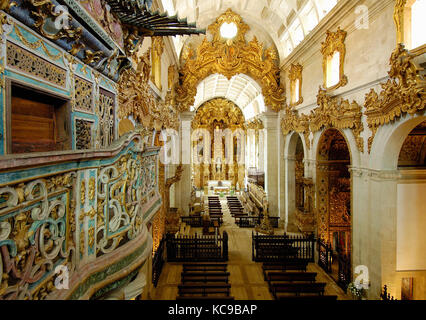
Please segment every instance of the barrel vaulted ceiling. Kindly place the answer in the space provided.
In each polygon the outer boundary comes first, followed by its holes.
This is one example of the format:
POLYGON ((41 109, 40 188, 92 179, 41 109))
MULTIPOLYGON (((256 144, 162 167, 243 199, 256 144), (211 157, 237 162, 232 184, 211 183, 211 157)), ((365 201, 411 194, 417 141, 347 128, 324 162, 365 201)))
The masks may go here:
MULTIPOLYGON (((187 17, 189 22, 196 22, 198 28, 206 28, 221 14, 230 8, 235 12, 241 15, 247 24, 249 24, 259 40, 264 40, 269 37, 277 48, 281 61, 288 55, 336 4, 338 0, 160 0, 165 11, 172 15, 176 14, 180 17, 187 17)), ((178 57, 187 36, 183 37, 176 37, 174 40, 178 57)))
MULTIPOLYGON (((187 18, 188 22, 196 22, 197 28, 206 28, 229 8, 243 17, 244 21, 250 26, 250 30, 247 34, 247 40, 251 40, 254 36, 267 47, 276 47, 281 63, 336 4, 339 0, 159 0, 163 10, 169 14, 187 18)), ((237 75, 229 80, 218 73, 203 80, 198 86, 194 104, 191 110, 196 110, 200 105, 209 100, 218 97, 226 98, 232 101, 242 109, 246 118, 251 118, 261 112, 265 107, 263 97, 260 89, 254 80, 244 75, 237 75)), ((173 40, 178 58, 184 46, 191 42, 191 46, 200 44, 204 36, 177 36, 173 40)))

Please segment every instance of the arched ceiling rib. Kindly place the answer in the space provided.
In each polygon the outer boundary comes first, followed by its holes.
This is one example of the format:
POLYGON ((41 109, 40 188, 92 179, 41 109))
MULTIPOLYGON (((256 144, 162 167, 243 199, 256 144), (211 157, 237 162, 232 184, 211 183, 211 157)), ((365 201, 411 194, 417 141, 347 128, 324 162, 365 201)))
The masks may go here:
MULTIPOLYGON (((197 27, 202 28, 206 28, 221 14, 229 8, 241 15, 255 32, 259 40, 264 41, 269 37, 275 45, 279 53, 281 60, 285 58, 336 4, 338 0, 218 0, 214 1, 206 0, 161 0, 163 5, 164 10, 171 14, 177 14, 181 17, 187 17, 189 21, 193 21, 197 23, 197 27)), ((187 37, 174 37, 174 42, 178 56, 187 37)))
POLYGON ((191 109, 192 111, 196 110, 204 103, 214 98, 221 97, 225 98, 235 103, 243 112, 246 119, 250 119, 259 113, 264 111, 264 103, 260 88, 256 81, 247 76, 242 74, 236 75, 229 80, 224 76, 220 74, 214 74, 203 80, 198 86, 194 105, 191 109))

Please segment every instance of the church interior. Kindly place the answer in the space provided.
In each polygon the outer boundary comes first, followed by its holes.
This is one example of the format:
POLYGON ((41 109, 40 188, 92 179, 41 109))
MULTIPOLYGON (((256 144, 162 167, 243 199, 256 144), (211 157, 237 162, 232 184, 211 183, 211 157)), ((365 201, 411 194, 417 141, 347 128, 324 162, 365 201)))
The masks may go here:
POLYGON ((0 0, 0 300, 280 300, 284 301, 387 300, 426 300, 426 165, 426 0, 0 0))

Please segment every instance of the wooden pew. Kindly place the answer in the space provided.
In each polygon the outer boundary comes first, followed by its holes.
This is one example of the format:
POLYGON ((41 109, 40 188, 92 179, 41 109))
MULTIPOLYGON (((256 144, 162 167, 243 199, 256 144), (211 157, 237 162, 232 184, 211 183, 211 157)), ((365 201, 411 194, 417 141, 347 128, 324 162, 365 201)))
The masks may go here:
POLYGON ((214 296, 202 296, 192 295, 188 295, 186 296, 179 296, 175 299, 178 300, 234 300, 235 298, 231 296, 216 295, 214 296))
POLYGON ((263 273, 266 281, 266 274, 271 271, 289 271, 287 270, 296 271, 301 271, 306 272, 308 263, 307 261, 300 261, 294 260, 296 261, 292 261, 273 263, 264 263, 262 266, 263 273))
POLYGON ((273 282, 299 282, 297 281, 306 282, 315 282, 317 274, 318 273, 310 272, 268 272, 266 276, 266 280, 268 283, 273 282))
POLYGON ((210 282, 217 282, 228 283, 230 274, 229 272, 212 272, 208 271, 210 272, 183 272, 181 275, 181 282, 183 283, 194 282, 192 283, 199 282, 205 283, 210 282))
POLYGON ((284 301, 335 301, 337 300, 337 296, 333 295, 313 295, 293 296, 282 294, 277 294, 277 300, 284 301))
POLYGON ((292 283, 274 282, 270 282, 270 289, 275 299, 277 298, 277 294, 287 293, 296 295, 305 294, 311 294, 323 295, 325 290, 326 283, 304 283, 298 282, 292 283))
POLYGON ((183 272, 221 272, 219 271, 226 272, 227 270, 227 264, 220 264, 206 263, 204 264, 183 264, 183 272))
POLYGON ((228 283, 213 283, 215 284, 209 283, 205 284, 195 283, 186 283, 178 286, 178 295, 182 296, 185 295, 199 295, 203 296, 215 294, 219 294, 229 296, 230 292, 231 285, 228 283))

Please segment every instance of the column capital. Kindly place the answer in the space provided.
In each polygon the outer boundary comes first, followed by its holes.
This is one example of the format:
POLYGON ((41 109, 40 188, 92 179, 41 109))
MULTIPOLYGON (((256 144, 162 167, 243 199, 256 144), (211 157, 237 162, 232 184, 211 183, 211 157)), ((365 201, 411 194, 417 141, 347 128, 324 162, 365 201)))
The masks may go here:
POLYGON ((279 114, 276 112, 266 111, 260 115, 260 117, 263 123, 265 129, 277 129, 278 127, 278 122, 279 114))
POLYGON ((195 112, 191 111, 185 111, 181 113, 180 114, 180 119, 182 122, 185 121, 192 121, 195 114, 195 112))

